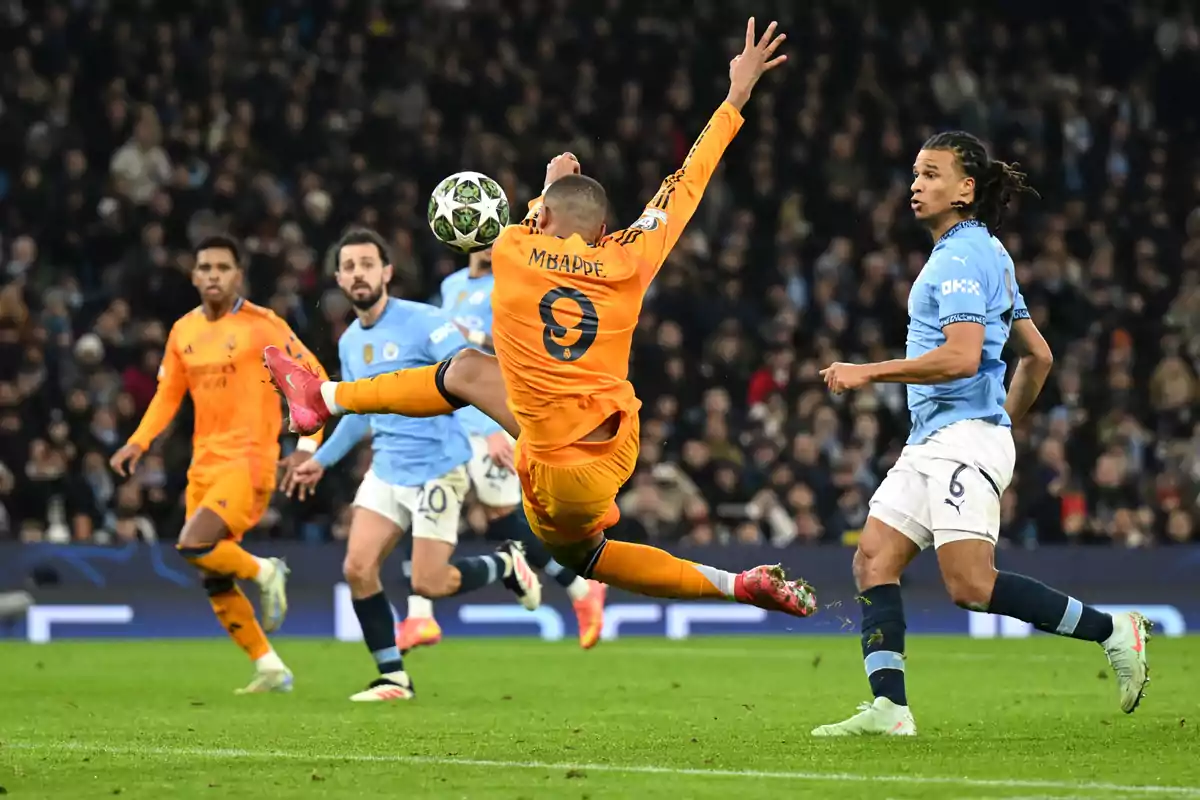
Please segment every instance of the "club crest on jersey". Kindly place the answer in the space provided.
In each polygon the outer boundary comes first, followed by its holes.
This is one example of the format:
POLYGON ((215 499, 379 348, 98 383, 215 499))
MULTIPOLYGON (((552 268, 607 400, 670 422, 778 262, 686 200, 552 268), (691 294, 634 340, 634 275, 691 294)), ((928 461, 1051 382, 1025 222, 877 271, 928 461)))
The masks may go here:
POLYGON ((658 209, 647 208, 639 219, 629 226, 631 228, 646 231, 652 231, 657 230, 661 223, 666 221, 666 213, 658 209))
POLYGON ((370 365, 374 359, 374 348, 372 343, 366 343, 363 348, 363 360, 365 364, 370 365))
POLYGON ((465 301, 468 296, 468 291, 464 289, 465 290, 460 291, 454 303, 454 307, 458 307, 465 301))
POLYGON ((393 342, 388 342, 383 346, 382 355, 383 360, 388 361, 393 361, 397 359, 399 355, 399 348, 397 344, 393 342))
POLYGON ((225 346, 228 351, 234 351, 237 347, 237 339, 236 335, 231 335, 226 342, 225 346))
POLYGON ((971 279, 954 279, 941 282, 941 290, 943 296, 957 293, 981 295, 981 285, 979 281, 971 279))

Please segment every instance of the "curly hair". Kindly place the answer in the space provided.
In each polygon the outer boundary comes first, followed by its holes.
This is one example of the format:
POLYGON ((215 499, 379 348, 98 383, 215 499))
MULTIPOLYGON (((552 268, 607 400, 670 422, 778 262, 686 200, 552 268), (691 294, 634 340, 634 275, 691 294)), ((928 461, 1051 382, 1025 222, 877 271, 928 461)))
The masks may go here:
POLYGON ((969 204, 962 201, 954 201, 953 207, 985 224, 993 232, 1000 230, 1003 225, 1009 201, 1016 194, 1026 193, 1040 198, 1040 194, 1027 183, 1027 174, 1020 170, 1015 162, 1011 164, 991 158, 984 144, 974 135, 961 131, 950 131, 933 135, 923 144, 922 149, 950 151, 954 154, 962 170, 976 181, 975 200, 969 204))

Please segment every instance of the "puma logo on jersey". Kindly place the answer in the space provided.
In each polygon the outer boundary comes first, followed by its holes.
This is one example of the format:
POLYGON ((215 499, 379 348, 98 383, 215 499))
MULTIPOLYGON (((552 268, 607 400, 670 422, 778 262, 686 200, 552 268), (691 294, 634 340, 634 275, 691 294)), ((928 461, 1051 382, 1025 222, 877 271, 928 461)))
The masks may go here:
POLYGON ((961 263, 965 266, 967 262, 967 258, 960 256, 950 256, 951 260, 957 261, 961 263))

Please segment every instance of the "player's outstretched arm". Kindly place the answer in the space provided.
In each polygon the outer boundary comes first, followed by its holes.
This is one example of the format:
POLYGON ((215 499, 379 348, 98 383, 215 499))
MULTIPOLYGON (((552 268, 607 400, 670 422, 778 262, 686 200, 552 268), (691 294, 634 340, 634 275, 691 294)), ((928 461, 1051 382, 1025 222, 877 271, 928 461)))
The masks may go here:
POLYGON ((978 256, 968 249, 955 249, 952 241, 934 255, 928 268, 932 270, 930 297, 936 309, 936 318, 932 317, 927 322, 941 329, 945 342, 917 357, 866 364, 835 363, 820 373, 834 394, 856 389, 871 383, 902 383, 912 385, 940 384, 974 376, 979 371, 986 331, 988 309, 983 289, 988 284, 978 256))
POLYGON ((172 328, 167 341, 162 362, 159 369, 156 391, 152 400, 138 426, 125 445, 110 458, 110 465, 117 474, 125 476, 132 472, 141 456, 174 418, 188 389, 186 370, 178 353, 175 328, 172 328))
POLYGON ((1010 384, 1004 408, 1014 425, 1024 418, 1039 396, 1053 365, 1053 352, 1031 318, 1025 317, 1015 319, 1011 330, 1010 339, 1020 356, 1010 384))
POLYGON ((762 75, 784 63, 787 56, 774 56, 775 52, 785 39, 785 35, 775 35, 776 23, 772 22, 759 40, 755 35, 755 21, 753 17, 747 22, 745 48, 730 64, 730 89, 726 99, 716 111, 693 145, 680 169, 665 179, 639 219, 630 228, 613 234, 613 240, 638 254, 646 265, 643 281, 645 286, 651 282, 675 245, 700 204, 705 190, 721 158, 743 123, 741 111, 762 75))
POLYGON ((978 372, 985 336, 985 325, 970 320, 947 324, 943 329, 944 343, 918 357, 864 364, 834 363, 819 373, 834 394, 857 389, 872 383, 901 383, 909 385, 936 385, 974 376, 978 372))

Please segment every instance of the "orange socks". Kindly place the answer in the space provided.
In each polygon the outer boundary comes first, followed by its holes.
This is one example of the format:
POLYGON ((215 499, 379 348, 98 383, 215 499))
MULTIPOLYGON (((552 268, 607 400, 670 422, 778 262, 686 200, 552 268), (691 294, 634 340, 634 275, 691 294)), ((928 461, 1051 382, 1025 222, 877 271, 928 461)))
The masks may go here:
POLYGON ((219 621, 234 641, 252 660, 256 660, 268 654, 271 649, 265 634, 256 618, 253 606, 241 590, 235 584, 231 590, 210 596, 210 603, 219 621))
POLYGON ((337 383, 333 398, 338 408, 332 410, 342 413, 389 413, 418 418, 439 416, 451 413, 458 407, 449 402, 439 386, 438 374, 446 362, 434 365, 401 370, 358 381, 337 383))
POLYGON ((592 578, 606 584, 648 596, 678 599, 695 599, 706 598, 732 600, 734 595, 735 574, 680 559, 660 549, 631 543, 608 540, 592 570, 592 578))
POLYGON ((210 549, 179 548, 182 555, 195 566, 215 575, 227 575, 243 580, 253 580, 258 577, 260 568, 258 559, 246 551, 236 541, 224 540, 219 542, 210 549))

